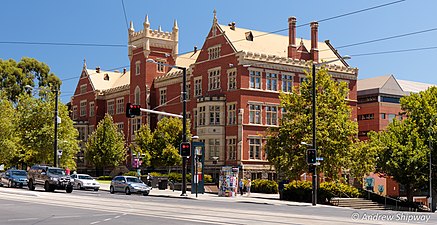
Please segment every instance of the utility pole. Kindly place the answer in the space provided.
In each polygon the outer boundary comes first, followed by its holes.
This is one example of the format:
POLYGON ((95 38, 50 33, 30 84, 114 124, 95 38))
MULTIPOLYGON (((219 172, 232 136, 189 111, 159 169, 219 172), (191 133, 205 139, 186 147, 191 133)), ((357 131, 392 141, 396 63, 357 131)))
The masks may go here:
MULTIPOLYGON (((183 122, 182 139, 182 143, 183 143, 187 142, 186 131, 187 129, 186 124, 187 120, 186 115, 186 89, 186 76, 187 76, 185 67, 179 67, 183 72, 183 81, 182 96, 183 106, 182 111, 183 115, 183 122)), ((187 158, 186 156, 182 156, 182 168, 182 191, 181 196, 187 196, 186 191, 187 186, 186 181, 186 170, 187 158)))
POLYGON ((55 94, 55 106, 54 123, 54 159, 54 167, 58 167, 58 163, 57 158, 58 157, 57 152, 57 142, 58 124, 58 89, 56 89, 54 90, 55 94))

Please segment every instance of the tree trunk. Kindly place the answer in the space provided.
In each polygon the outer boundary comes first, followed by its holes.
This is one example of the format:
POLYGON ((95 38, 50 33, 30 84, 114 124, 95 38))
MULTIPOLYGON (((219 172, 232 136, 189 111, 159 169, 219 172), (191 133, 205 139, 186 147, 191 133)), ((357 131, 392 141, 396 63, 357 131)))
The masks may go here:
POLYGON ((410 185, 405 185, 406 192, 407 198, 407 199, 409 202, 413 202, 413 190, 410 185))

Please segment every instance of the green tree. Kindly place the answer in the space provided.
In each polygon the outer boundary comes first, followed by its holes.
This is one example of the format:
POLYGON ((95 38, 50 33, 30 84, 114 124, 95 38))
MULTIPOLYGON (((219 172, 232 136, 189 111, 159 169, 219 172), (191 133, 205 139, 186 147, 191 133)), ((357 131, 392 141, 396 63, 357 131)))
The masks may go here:
MULTIPOLYGON (((54 137, 54 116, 53 112, 55 107, 54 94, 49 91, 43 94, 46 97, 40 98, 35 98, 27 94, 19 96, 16 111, 16 125, 15 129, 19 138, 19 153, 15 163, 25 163, 29 165, 37 163, 48 164, 53 163, 54 153, 53 149, 54 137)), ((73 122, 69 116, 69 113, 66 105, 59 103, 58 108, 58 115, 61 119, 61 123, 58 126, 58 149, 62 149, 63 153, 59 165, 62 167, 68 167, 72 169, 76 169, 76 164, 74 160, 75 156, 79 150, 77 139, 78 132, 73 126, 73 122)))
POLYGON ((401 122, 394 120, 389 125, 386 131, 379 133, 379 135, 372 135, 370 140, 380 145, 379 157, 377 163, 378 169, 380 172, 384 172, 393 177, 396 181, 404 185, 407 195, 408 201, 413 201, 413 191, 426 185, 428 164, 427 159, 428 159, 429 149, 424 139, 419 132, 419 128, 414 123, 412 119, 408 118, 401 122))
POLYGON ((18 137, 15 131, 15 122, 16 124, 15 115, 16 112, 11 102, 4 96, 2 91, 0 91, 0 131, 1 129, 0 136, 0 164, 5 164, 6 168, 12 166, 14 162, 13 160, 16 156, 18 151, 18 137))
MULTIPOLYGON (((351 175, 357 179, 361 184, 363 180, 362 178, 370 173, 375 171, 378 157, 378 153, 384 149, 381 145, 376 142, 372 141, 357 141, 351 149, 350 153, 351 157, 349 167, 351 175)), ((372 136, 378 135, 375 131, 368 134, 372 136)))
MULTIPOLYGON (((52 90, 56 89, 59 90, 61 83, 60 79, 54 74, 50 72, 50 68, 44 63, 38 61, 35 59, 23 57, 18 63, 12 59, 6 60, 0 60, 0 89, 4 91, 8 99, 14 102, 18 101, 18 96, 23 93, 28 92, 30 93, 31 90, 26 90, 24 87, 28 85, 34 88, 35 84, 35 80, 38 81, 38 87, 42 88, 41 91, 45 87, 51 87, 52 90)), ((44 91, 40 92, 43 93, 44 91)))
MULTIPOLYGON (((165 117, 158 122, 157 128, 153 132, 149 129, 147 125, 143 125, 140 129, 136 134, 135 142, 138 147, 142 153, 146 153, 146 155, 150 156, 150 165, 155 168, 160 167, 167 167, 169 170, 171 166, 180 165, 182 159, 179 154, 179 146, 182 141, 182 120, 177 118, 169 118, 165 117)), ((190 139, 190 132, 187 128, 187 139, 190 139)))
POLYGON ((117 128, 116 124, 114 124, 112 117, 108 114, 106 114, 103 120, 99 122, 95 131, 90 135, 86 144, 85 154, 85 158, 94 165, 95 165, 98 172, 100 168, 103 169, 107 166, 117 166, 121 164, 126 158, 126 152, 124 136, 117 128))
MULTIPOLYGON (((319 169, 328 177, 336 179, 341 169, 349 166, 351 158, 350 150, 356 138, 358 128, 357 123, 351 120, 351 109, 345 100, 347 97, 349 90, 345 82, 335 82, 325 69, 320 69, 316 75, 317 105, 316 116, 318 156, 324 158, 319 169)), ((277 174, 283 174, 288 178, 296 178, 308 169, 305 158, 307 146, 302 145, 301 142, 311 143, 312 137, 311 127, 312 113, 311 115, 312 105, 311 97, 312 95, 312 75, 307 72, 307 81, 302 83, 300 88, 295 88, 291 94, 285 93, 280 93, 281 106, 285 111, 279 128, 270 129, 266 147, 268 159, 277 169, 281 169, 277 174)))

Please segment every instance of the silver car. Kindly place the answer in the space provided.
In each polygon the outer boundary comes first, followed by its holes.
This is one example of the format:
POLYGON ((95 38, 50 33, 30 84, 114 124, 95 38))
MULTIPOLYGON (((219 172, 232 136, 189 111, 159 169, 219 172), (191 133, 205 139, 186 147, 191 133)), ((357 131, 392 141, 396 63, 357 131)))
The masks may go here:
POLYGON ((150 191, 152 188, 148 186, 138 178, 137 177, 129 176, 115 176, 111 182, 110 189, 110 193, 113 194, 116 192, 123 192, 127 195, 129 195, 132 193, 141 193, 145 196, 149 195, 150 191))
POLYGON ((70 176, 73 181, 73 184, 74 188, 81 190, 88 189, 93 189, 94 191, 98 191, 100 188, 100 183, 90 176, 91 175, 85 174, 74 174, 70 176))

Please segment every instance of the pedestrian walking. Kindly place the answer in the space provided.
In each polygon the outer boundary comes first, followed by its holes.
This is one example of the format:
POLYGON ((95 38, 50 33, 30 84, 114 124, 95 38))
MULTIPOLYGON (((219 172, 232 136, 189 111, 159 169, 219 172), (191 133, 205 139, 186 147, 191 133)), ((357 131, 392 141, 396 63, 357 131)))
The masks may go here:
POLYGON ((246 186, 247 197, 248 196, 250 196, 251 180, 252 179, 248 179, 246 186))
POLYGON ((239 188, 241 196, 243 196, 244 192, 243 191, 244 187, 244 183, 242 177, 239 182, 239 188))

